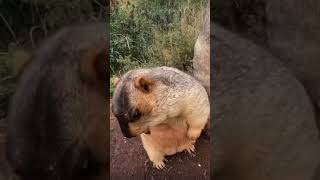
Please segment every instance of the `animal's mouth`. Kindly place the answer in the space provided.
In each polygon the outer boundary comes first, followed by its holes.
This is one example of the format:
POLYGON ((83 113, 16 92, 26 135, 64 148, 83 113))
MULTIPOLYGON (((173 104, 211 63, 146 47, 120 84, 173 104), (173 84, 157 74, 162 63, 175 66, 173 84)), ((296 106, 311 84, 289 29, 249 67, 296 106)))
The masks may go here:
POLYGON ((128 123, 129 132, 130 132, 132 136, 139 136, 141 134, 150 134, 150 131, 148 125, 143 122, 134 122, 132 123, 128 123))
POLYGON ((129 138, 135 137, 129 130, 127 127, 123 127, 125 128, 121 128, 122 133, 124 137, 129 138))
POLYGON ((145 131, 142 131, 141 135, 142 133, 147 134, 151 134, 150 129, 149 127, 145 127, 144 130, 145 131))

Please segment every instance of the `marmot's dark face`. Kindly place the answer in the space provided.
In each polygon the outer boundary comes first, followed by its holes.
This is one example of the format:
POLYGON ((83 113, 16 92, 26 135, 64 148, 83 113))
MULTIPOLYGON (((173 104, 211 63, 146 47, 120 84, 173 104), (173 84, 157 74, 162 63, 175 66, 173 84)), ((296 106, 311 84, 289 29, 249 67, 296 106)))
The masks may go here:
POLYGON ((112 111, 117 119, 119 123, 121 130, 124 136, 129 138, 132 137, 133 137, 130 132, 129 129, 128 123, 138 119, 139 117, 136 116, 133 112, 135 111, 133 107, 129 104, 128 90, 126 86, 121 87, 123 88, 119 88, 119 90, 115 92, 115 94, 113 98, 112 107, 112 111))
POLYGON ((146 133, 149 131, 148 122, 148 117, 151 113, 154 106, 154 98, 152 90, 154 85, 155 85, 153 81, 145 78, 145 76, 135 74, 135 71, 130 71, 119 80, 113 97, 112 106, 112 111, 117 119, 119 123, 121 129, 124 136, 130 138, 138 135, 142 133, 146 133))

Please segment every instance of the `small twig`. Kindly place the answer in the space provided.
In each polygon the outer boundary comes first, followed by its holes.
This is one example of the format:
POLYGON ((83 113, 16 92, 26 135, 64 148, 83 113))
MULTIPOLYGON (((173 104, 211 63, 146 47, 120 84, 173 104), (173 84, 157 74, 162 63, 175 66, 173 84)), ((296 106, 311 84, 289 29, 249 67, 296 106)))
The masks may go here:
POLYGON ((6 19, 2 14, 1 12, 0 15, 1 18, 4 22, 6 26, 10 32, 12 36, 16 42, 18 45, 19 43, 15 34, 12 28, 6 19))
POLYGON ((131 50, 129 42, 128 37, 125 37, 127 44, 129 50, 131 50))
POLYGON ((35 49, 35 45, 33 37, 33 31, 38 28, 40 28, 40 27, 38 24, 37 26, 33 26, 30 31, 29 34, 32 45, 32 48, 35 49))
POLYGON ((113 74, 115 74, 116 73, 113 67, 111 66, 109 66, 112 73, 113 74))
POLYGON ((0 78, 0 82, 4 82, 8 80, 10 80, 16 77, 12 76, 8 76, 6 77, 5 77, 1 79, 0 78))
POLYGON ((36 1, 33 2, 35 3, 33 3, 35 7, 40 20, 43 31, 44 31, 45 37, 47 37, 47 33, 48 33, 46 26, 45 19, 41 16, 38 5, 36 1))
MULTIPOLYGON (((106 10, 106 7, 96 0, 93 1, 103 9, 106 10)), ((108 3, 110 1, 105 1, 108 3)))
POLYGON ((233 0, 233 1, 236 6, 236 8, 240 9, 241 5, 240 2, 236 1, 238 0, 233 0))

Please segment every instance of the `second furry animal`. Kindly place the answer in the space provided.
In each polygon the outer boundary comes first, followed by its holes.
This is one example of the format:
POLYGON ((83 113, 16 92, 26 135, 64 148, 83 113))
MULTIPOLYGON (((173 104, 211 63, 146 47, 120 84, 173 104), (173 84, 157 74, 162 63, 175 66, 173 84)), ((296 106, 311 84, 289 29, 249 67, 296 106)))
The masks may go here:
POLYGON ((150 159, 156 168, 163 168, 164 164, 163 160, 165 155, 170 155, 186 150, 190 152, 194 150, 194 142, 200 135, 208 120, 209 114, 209 101, 208 96, 203 86, 191 76, 177 69, 168 67, 157 67, 159 68, 142 69, 138 69, 130 71, 123 76, 116 84, 116 88, 112 102, 112 110, 119 123, 122 132, 125 137, 132 137, 140 135, 145 149, 150 159))

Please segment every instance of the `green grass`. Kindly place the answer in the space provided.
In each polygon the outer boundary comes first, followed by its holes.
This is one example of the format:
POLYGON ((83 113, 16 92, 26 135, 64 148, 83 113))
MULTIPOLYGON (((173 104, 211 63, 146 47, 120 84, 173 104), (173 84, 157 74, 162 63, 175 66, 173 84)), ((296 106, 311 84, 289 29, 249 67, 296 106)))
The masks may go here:
MULTIPOLYGON (((112 9, 111 14, 111 49, 110 66, 111 76, 119 76, 131 69, 139 67, 172 66, 186 71, 191 68, 191 61, 193 57, 193 47, 197 37, 202 27, 203 19, 205 12, 206 0, 196 0, 198 1, 186 0, 173 1, 167 0, 137 0, 130 4, 122 3, 112 9)), ((112 83, 110 88, 111 94, 114 88, 112 83)))
POLYGON ((13 66, 14 64, 13 57, 12 53, 8 52, 0 52, 0 100, 0 119, 6 116, 7 115, 10 98, 14 92, 15 86, 15 79, 13 66))

